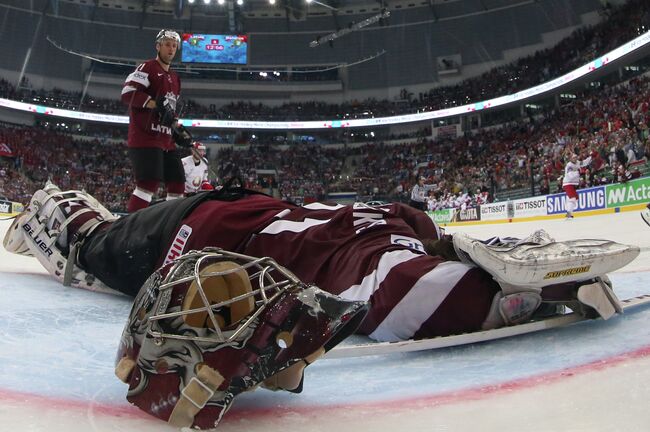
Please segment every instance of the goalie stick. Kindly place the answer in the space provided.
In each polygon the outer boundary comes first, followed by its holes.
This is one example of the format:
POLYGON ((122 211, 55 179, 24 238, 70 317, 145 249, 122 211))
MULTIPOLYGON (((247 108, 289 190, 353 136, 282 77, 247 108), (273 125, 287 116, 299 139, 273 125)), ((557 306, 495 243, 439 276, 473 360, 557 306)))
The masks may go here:
MULTIPOLYGON (((591 320, 575 313, 569 313, 523 324, 499 328, 498 329, 426 339, 391 342, 375 342, 347 345, 338 345, 322 357, 328 359, 357 357, 398 353, 429 350, 500 339, 569 325, 578 322, 591 320)), ((650 304, 650 294, 630 298, 622 301, 624 311, 631 309, 638 306, 650 304)))

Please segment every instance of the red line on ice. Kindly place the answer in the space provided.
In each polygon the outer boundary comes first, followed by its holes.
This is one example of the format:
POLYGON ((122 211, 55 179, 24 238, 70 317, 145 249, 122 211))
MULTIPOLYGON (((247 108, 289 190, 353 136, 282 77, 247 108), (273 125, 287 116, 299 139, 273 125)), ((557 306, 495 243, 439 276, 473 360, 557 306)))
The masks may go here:
MULTIPOLYGON (((289 413, 298 414, 312 414, 316 408, 320 414, 351 407, 366 408, 390 408, 393 412, 397 409, 408 409, 432 407, 472 400, 478 400, 504 393, 532 388, 537 386, 552 384, 571 376, 604 370, 631 360, 650 356, 650 344, 636 350, 573 367, 520 379, 478 387, 445 392, 427 396, 420 396, 379 401, 328 405, 285 407, 254 409, 237 409, 235 405, 224 418, 225 422, 241 418, 262 417, 289 413)), ((44 409, 69 410, 88 412, 90 410, 96 415, 116 416, 134 418, 153 418, 130 404, 102 404, 82 400, 64 399, 8 390, 0 390, 0 402, 23 403, 33 408, 43 407, 44 409)))

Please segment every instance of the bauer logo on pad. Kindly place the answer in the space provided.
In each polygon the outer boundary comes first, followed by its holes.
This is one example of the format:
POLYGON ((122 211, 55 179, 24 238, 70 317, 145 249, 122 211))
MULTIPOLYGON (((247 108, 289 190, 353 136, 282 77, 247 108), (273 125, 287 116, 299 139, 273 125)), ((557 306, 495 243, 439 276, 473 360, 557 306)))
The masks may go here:
POLYGON ((544 279, 551 279, 583 273, 589 272, 591 266, 582 266, 580 267, 571 268, 559 271, 555 271, 547 273, 544 277, 544 279))

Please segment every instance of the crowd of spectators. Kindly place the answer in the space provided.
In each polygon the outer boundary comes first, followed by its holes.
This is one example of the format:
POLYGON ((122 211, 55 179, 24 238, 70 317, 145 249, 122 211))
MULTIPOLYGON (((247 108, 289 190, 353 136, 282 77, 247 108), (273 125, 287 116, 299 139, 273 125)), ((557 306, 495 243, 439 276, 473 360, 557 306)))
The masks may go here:
POLYGON ((285 150, 281 150, 271 145, 262 145, 250 146, 245 150, 230 148, 220 151, 217 155, 217 171, 222 179, 239 176, 246 182, 246 186, 252 188, 260 188, 269 193, 274 194, 273 188, 277 188, 277 196, 286 199, 303 201, 304 199, 311 200, 322 198, 330 191, 330 185, 336 182, 340 177, 345 160, 350 151, 343 149, 307 144, 297 144, 285 150))
MULTIPOLYGON (((334 147, 308 143, 281 145, 265 143, 240 147, 229 146, 218 152, 212 166, 213 178, 241 177, 247 187, 259 189, 284 199, 306 202, 326 198, 330 192, 355 192, 362 200, 381 199, 406 201, 415 178, 425 177, 430 191, 429 209, 470 206, 493 199, 503 191, 531 187, 530 194, 558 192, 568 153, 576 152, 582 160, 591 157, 591 162, 583 171, 581 188, 616 181, 626 181, 640 174, 639 168, 650 159, 650 78, 640 77, 616 86, 588 91, 580 97, 545 114, 454 138, 419 139, 404 143, 381 142, 356 146, 334 147)), ((15 156, 0 158, 0 191, 10 199, 25 203, 33 192, 49 177, 63 188, 84 189, 114 210, 122 210, 130 192, 130 173, 125 143, 105 139, 82 137, 42 127, 23 127, 4 125, 0 128, 0 144, 7 144, 15 156)))
POLYGON ((494 128, 481 130, 455 139, 432 140, 426 139, 400 145, 374 144, 368 145, 353 177, 358 179, 359 193, 386 196, 404 201, 415 179, 424 176, 436 208, 459 206, 463 203, 476 204, 475 197, 488 190, 492 200, 500 192, 520 188, 530 188, 529 195, 561 192, 561 179, 568 154, 574 152, 584 159, 591 155, 593 161, 583 170, 580 188, 618 181, 625 181, 640 175, 640 168, 650 157, 649 124, 650 78, 635 78, 626 83, 609 88, 593 90, 572 102, 534 118, 529 118, 494 128))
MULTIPOLYGON (((404 89, 396 101, 371 99, 334 104, 319 102, 286 103, 279 106, 275 106, 239 101, 222 106, 204 105, 191 100, 184 100, 183 115, 188 117, 236 120, 299 121, 333 119, 371 118, 434 110, 458 106, 516 92, 561 75, 588 62, 650 29, 650 4, 645 0, 631 0, 620 6, 603 8, 604 18, 599 24, 580 28, 552 48, 545 49, 506 65, 495 68, 477 77, 465 80, 455 86, 439 86, 415 95, 404 89)), ((31 89, 27 84, 16 88, 6 81, 0 79, 0 97, 2 97, 66 109, 119 114, 125 114, 125 107, 119 103, 119 98, 109 99, 96 98, 91 95, 57 89, 47 91, 31 89)))
POLYGON ((131 192, 130 168, 125 144, 118 144, 97 139, 87 139, 75 137, 70 134, 46 128, 32 127, 21 127, 2 124, 0 128, 0 144, 6 144, 13 153, 13 158, 0 158, 5 175, 0 175, 0 189, 3 195, 17 202, 27 203, 33 192, 44 185, 49 178, 63 189, 82 189, 92 194, 109 208, 121 212, 131 192))
MULTIPOLYGON (((479 129, 457 138, 430 138, 431 130, 415 131, 413 141, 396 144, 388 138, 360 146, 330 147, 309 142, 281 143, 265 137, 241 148, 227 147, 217 154, 212 171, 221 179, 240 176, 249 187, 262 189, 285 199, 300 200, 322 199, 330 192, 354 192, 364 200, 383 199, 407 201, 409 191, 416 178, 424 175, 430 188, 430 208, 475 205, 478 200, 495 199, 502 191, 530 187, 530 194, 556 192, 568 152, 577 152, 582 159, 591 156, 591 163, 583 172, 582 187, 613 181, 625 181, 638 175, 637 163, 645 163, 650 156, 649 113, 650 85, 648 78, 640 77, 623 84, 582 91, 575 100, 542 113, 495 127, 479 129)), ((0 193, 18 202, 26 202, 32 192, 49 177, 63 188, 86 189, 113 210, 122 210, 130 192, 130 170, 124 142, 126 130, 119 128, 76 130, 62 130, 45 121, 35 127, 0 125, 0 143, 12 148, 15 158, 0 158, 0 193)), ((640 30, 635 25, 648 21, 647 2, 633 1, 618 8, 609 8, 607 24, 579 30, 554 48, 494 70, 479 78, 464 81, 461 87, 439 89, 418 98, 412 106, 438 98, 429 108, 437 108, 498 95, 538 83, 574 67, 636 35, 640 30), (462 101, 453 95, 455 91, 472 94, 462 101)), ((362 104, 329 105, 322 103, 287 104, 280 109, 244 102, 235 102, 225 107, 204 107, 190 101, 185 108, 191 113, 204 113, 223 118, 280 120, 288 117, 313 119, 315 114, 332 119, 355 111, 379 112, 383 115, 400 113, 394 103, 390 112, 385 111, 387 101, 366 101, 362 104)), ((125 111, 118 100, 96 100, 73 92, 36 90, 24 79, 18 89, 0 79, 0 96, 74 109, 107 112, 125 111)))

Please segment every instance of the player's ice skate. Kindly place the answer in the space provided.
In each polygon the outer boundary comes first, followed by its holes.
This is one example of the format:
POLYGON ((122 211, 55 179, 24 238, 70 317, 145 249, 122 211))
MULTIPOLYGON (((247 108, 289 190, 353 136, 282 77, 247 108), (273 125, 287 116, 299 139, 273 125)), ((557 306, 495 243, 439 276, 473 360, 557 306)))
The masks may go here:
POLYGON ((78 268, 74 263, 76 252, 75 248, 77 242, 100 226, 103 221, 113 220, 117 218, 91 196, 83 191, 61 191, 54 183, 48 182, 43 189, 36 191, 23 212, 16 217, 4 237, 3 244, 7 251, 23 255, 36 257, 47 270, 64 284, 95 291, 116 293, 91 275, 78 268))

